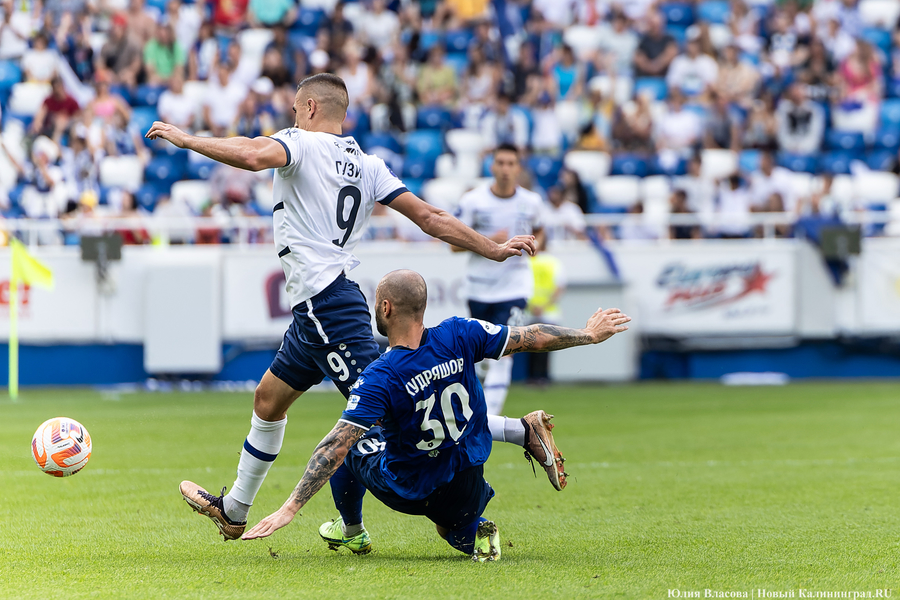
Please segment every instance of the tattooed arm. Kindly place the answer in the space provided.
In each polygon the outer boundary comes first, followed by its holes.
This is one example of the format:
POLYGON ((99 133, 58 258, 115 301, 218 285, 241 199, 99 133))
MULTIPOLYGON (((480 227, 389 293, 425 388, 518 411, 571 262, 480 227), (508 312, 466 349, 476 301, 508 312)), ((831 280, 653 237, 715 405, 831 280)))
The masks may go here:
POLYGON ((366 432, 361 428, 340 420, 316 448, 307 466, 304 475, 288 499, 280 509, 260 522, 241 537, 245 540, 266 537, 290 523, 296 514, 325 484, 343 462, 351 447, 366 432))
POLYGON ((617 333, 623 332, 628 329, 626 324, 632 320, 618 309, 598 309, 589 319, 584 329, 574 329, 545 324, 537 324, 524 327, 510 327, 510 333, 504 356, 519 352, 548 352, 578 346, 600 343, 617 333))

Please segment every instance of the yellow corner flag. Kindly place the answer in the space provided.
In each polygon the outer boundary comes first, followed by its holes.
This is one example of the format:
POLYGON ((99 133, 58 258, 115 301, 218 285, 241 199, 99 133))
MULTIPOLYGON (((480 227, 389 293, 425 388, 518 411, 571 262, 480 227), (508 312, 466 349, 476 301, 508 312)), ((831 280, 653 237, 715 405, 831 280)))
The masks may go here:
POLYGON ((11 399, 15 401, 18 396, 18 337, 17 333, 18 309, 18 287, 20 283, 53 289, 54 285, 53 273, 48 267, 39 261, 29 253, 21 242, 15 238, 11 237, 9 243, 11 254, 11 268, 9 296, 9 394, 11 399))

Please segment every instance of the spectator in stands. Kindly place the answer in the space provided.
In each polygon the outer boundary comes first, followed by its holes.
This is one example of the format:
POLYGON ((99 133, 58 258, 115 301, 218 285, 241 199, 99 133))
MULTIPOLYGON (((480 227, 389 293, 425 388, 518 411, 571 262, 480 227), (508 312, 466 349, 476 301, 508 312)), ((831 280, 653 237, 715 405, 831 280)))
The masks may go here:
POLYGON ((289 86, 293 89, 295 80, 284 61, 283 55, 277 48, 271 47, 265 51, 263 57, 261 74, 272 82, 274 86, 279 88, 289 86))
POLYGON ((203 23, 200 27, 197 39, 189 52, 188 61, 188 80, 207 80, 213 72, 218 60, 219 47, 212 22, 208 21, 203 23))
MULTIPOLYGON (((142 219, 146 216, 146 212, 138 204, 133 194, 125 189, 120 192, 119 203, 121 207, 117 216, 123 220, 135 220, 142 219)), ((147 230, 143 227, 130 225, 116 229, 122 238, 123 244, 130 245, 142 245, 150 242, 150 236, 147 230)))
POLYGON ((64 184, 64 175, 62 169, 55 163, 58 157, 59 150, 56 144, 47 138, 39 137, 35 141, 32 147, 31 162, 21 166, 26 170, 19 175, 30 184, 23 193, 21 204, 26 215, 30 218, 54 218, 60 215, 64 210, 68 199, 64 184))
POLYGON ((617 10, 612 14, 611 28, 603 32, 601 40, 601 47, 607 55, 606 59, 611 70, 619 77, 627 77, 631 75, 634 56, 640 42, 639 36, 629 27, 627 18, 621 10, 617 10))
POLYGON ((262 65, 259 58, 243 52, 239 40, 234 40, 227 46, 226 61, 232 65, 232 69, 231 78, 236 80, 245 86, 248 87, 261 76, 262 65))
POLYGON ((841 28, 839 19, 835 15, 826 20, 826 26, 819 31, 818 35, 834 61, 840 63, 856 50, 856 42, 854 37, 841 28))
POLYGON ((349 98, 349 109, 351 113, 369 109, 374 101, 375 87, 375 79, 368 64, 362 61, 362 48, 352 39, 347 41, 343 49, 344 64, 335 73, 345 81, 349 98))
POLYGON ((388 48, 400 32, 400 21, 396 13, 387 9, 385 0, 372 0, 370 8, 363 13, 359 21, 360 25, 361 42, 376 48, 388 48))
POLYGON ((158 85, 168 86, 173 73, 184 66, 187 58, 185 50, 175 38, 171 25, 161 24, 156 27, 155 36, 147 42, 143 49, 143 57, 147 84, 158 85))
POLYGON ((830 102, 833 96, 835 81, 835 65, 829 56, 824 44, 818 39, 813 39, 810 44, 809 56, 803 65, 798 68, 797 80, 805 85, 806 96, 817 102, 830 102))
POLYGON ((55 40, 58 51, 81 82, 87 84, 93 80, 94 72, 94 53, 90 43, 91 19, 85 17, 75 24, 71 18, 64 18, 60 28, 56 33, 55 40))
POLYGON ((554 30, 559 31, 563 30, 574 22, 576 6, 576 0, 533 0, 532 5, 532 10, 537 11, 550 26, 554 30))
MULTIPOLYGON (((272 28, 273 38, 266 48, 263 58, 263 69, 265 73, 267 60, 271 63, 272 59, 265 58, 273 51, 277 53, 280 59, 279 64, 283 66, 285 73, 283 83, 280 77, 278 83, 272 76, 267 75, 278 88, 288 83, 292 89, 306 75, 306 59, 303 53, 291 45, 288 39, 287 30, 283 25, 277 25, 272 28)), ((336 39, 332 35, 331 40, 336 39)))
POLYGON ((226 37, 234 37, 239 29, 245 25, 247 21, 247 13, 249 0, 206 0, 207 4, 212 7, 212 21, 217 34, 226 37))
POLYGON ((644 206, 643 202, 639 201, 628 208, 628 216, 624 218, 618 227, 618 239, 630 242, 645 242, 659 239, 660 235, 660 227, 648 221, 644 213, 644 206))
POLYGON ((793 180, 791 172, 787 169, 776 165, 772 153, 765 151, 760 156, 759 168, 749 174, 749 180, 750 204, 751 210, 758 211, 768 210, 770 197, 775 194, 779 195, 784 210, 793 211, 796 205, 796 199, 793 190, 793 180))
POLYGON ((203 21, 203 16, 200 9, 194 4, 183 4, 181 0, 167 0, 165 14, 159 21, 167 23, 172 27, 177 40, 186 53, 192 48, 198 37, 199 30, 203 21))
POLYGON ((686 43, 686 53, 676 56, 672 61, 666 76, 666 82, 669 88, 676 88, 685 94, 691 96, 704 95, 708 88, 716 82, 718 75, 718 65, 713 58, 701 52, 698 40, 692 39, 686 43))
POLYGON ((277 25, 290 26, 296 21, 298 14, 297 4, 295 0, 249 0, 248 13, 248 22, 251 27, 271 27, 277 25))
MULTIPOLYGON (((135 126, 130 124, 125 116, 121 113, 116 113, 112 123, 105 125, 103 138, 105 142, 104 146, 106 154, 112 156, 137 155, 145 166, 150 160, 150 154, 144 143, 143 133, 135 126)), ((98 161, 101 153, 97 152, 98 161)))
POLYGON ((236 135, 250 138, 258 137, 262 135, 263 126, 261 121, 256 98, 254 94, 249 93, 240 104, 235 127, 235 131, 236 135))
POLYGON ((637 49, 634 54, 634 74, 639 77, 665 77, 671 63, 678 53, 677 45, 673 37, 665 32, 663 18, 658 12, 652 12, 647 15, 647 31, 641 38, 637 49))
MULTIPOLYGON (((686 190, 681 189, 675 189, 670 196, 670 213, 676 215, 693 214, 688 205, 686 190)), ((700 238, 700 227, 693 225, 677 224, 669 225, 669 238, 678 240, 681 239, 696 239, 700 238)))
POLYGON ((145 6, 145 0, 129 0, 128 4, 128 8, 125 14, 128 21, 128 33, 139 48, 143 48, 148 41, 154 36, 157 28, 157 22, 156 15, 151 13, 145 6))
POLYGON ((121 96, 111 93, 108 72, 98 72, 94 88, 95 92, 95 98, 85 107, 85 112, 93 122, 94 121, 105 124, 113 122, 115 116, 119 114, 124 117, 126 121, 130 118, 131 112, 130 107, 121 96))
POLYGON ((576 146, 581 149, 590 150, 609 151, 612 147, 612 124, 616 109, 615 104, 609 95, 602 90, 595 79, 591 85, 588 109, 582 120, 580 133, 576 146))
POLYGON ((504 89, 516 102, 521 101, 524 95, 529 92, 530 81, 535 81, 534 77, 540 75, 540 69, 537 63, 534 48, 531 43, 525 41, 520 45, 516 64, 512 66, 511 75, 511 80, 504 85, 504 89))
POLYGON ((98 164, 103 152, 94 153, 87 143, 87 129, 80 123, 73 126, 69 141, 69 147, 61 148, 61 163, 64 179, 68 186, 70 200, 80 197, 83 193, 88 192, 99 192, 99 173, 98 164))
POLYGON ((210 177, 210 192, 212 201, 227 208, 232 204, 247 204, 253 201, 253 186, 258 182, 258 177, 255 173, 220 163, 215 166, 210 177))
MULTIPOLYGON (((480 49, 486 60, 492 63, 499 64, 503 62, 505 55, 501 43, 501 39, 498 32, 494 29, 490 20, 486 19, 480 19, 474 24, 473 39, 469 47, 469 51, 476 47, 480 49)), ((521 44, 520 48, 527 45, 533 51, 533 47, 526 41, 521 44)))
POLYGON ((701 154, 697 153, 689 158, 687 166, 687 174, 676 179, 674 188, 684 190, 686 197, 686 204, 689 212, 696 213, 707 219, 714 212, 716 189, 716 183, 711 179, 703 175, 701 154))
POLYGON ((62 81, 58 76, 51 81, 51 93, 47 96, 35 115, 29 127, 29 132, 34 136, 44 135, 50 138, 59 145, 62 136, 80 110, 78 103, 68 94, 62 81))
POLYGON ((857 41, 857 49, 840 64, 837 74, 838 102, 834 107, 832 116, 835 129, 846 131, 858 131, 868 135, 873 135, 877 126, 882 95, 882 67, 870 44, 862 39, 857 41))
MULTIPOLYGON (((344 47, 347 41, 353 37, 354 29, 352 24, 344 15, 344 6, 345 2, 341 0, 335 6, 333 11, 330 16, 326 16, 319 28, 328 32, 332 49, 336 50, 344 47)), ((301 77, 297 77, 298 81, 301 77)))
POLYGON ((776 115, 778 126, 778 144, 781 150, 792 153, 808 155, 818 151, 821 146, 825 125, 825 117, 823 108, 806 97, 806 85, 797 83, 788 88, 788 92, 779 102, 776 115))
POLYGON ((556 109, 556 104, 551 93, 545 90, 538 95, 530 109, 533 124, 530 141, 531 150, 536 154, 541 154, 555 157, 559 154, 563 141, 563 134, 556 109))
POLYGON ((670 90, 665 112, 656 125, 655 142, 658 151, 671 150, 681 156, 686 156, 702 142, 703 128, 702 120, 697 113, 684 107, 684 97, 679 88, 670 90))
POLYGON ((794 29, 786 12, 782 10, 777 10, 771 20, 772 31, 768 39, 767 47, 769 62, 779 69, 786 70, 803 63, 808 58, 808 47, 802 41, 794 29))
POLYGON ((523 114, 519 108, 513 106, 512 98, 503 93, 498 95, 496 103, 493 109, 486 112, 481 121, 481 130, 484 134, 487 147, 492 148, 507 143, 515 145, 521 153, 527 150, 529 134, 529 125, 527 117, 523 114))
POLYGON ((564 189, 560 186, 552 186, 547 192, 549 202, 542 217, 546 239, 548 243, 561 240, 586 239, 586 223, 584 214, 578 205, 568 200, 564 189))
POLYGON ((415 127, 416 110, 414 104, 418 65, 414 61, 408 60, 408 48, 399 42, 394 44, 392 61, 383 63, 380 69, 376 89, 378 104, 374 106, 371 115, 372 128, 377 131, 387 131, 404 132, 415 127))
POLYGON ((250 94, 253 98, 256 109, 256 117, 261 135, 268 136, 280 130, 293 125, 293 121, 286 123, 282 120, 289 110, 278 111, 273 102, 275 89, 273 83, 267 77, 261 77, 250 87, 250 94))
POLYGON ((132 88, 137 85, 139 75, 142 69, 142 57, 140 47, 131 40, 127 30, 128 19, 123 13, 116 13, 112 19, 112 26, 109 32, 107 42, 103 45, 99 57, 99 63, 96 68, 97 71, 103 70, 111 73, 112 81, 132 88))
POLYGON ((32 31, 32 20, 28 12, 16 10, 14 0, 4 0, 2 20, 0 24, 0 60, 7 60, 20 58, 28 49, 28 41, 32 31))
POLYGON ((57 52, 48 48, 48 36, 43 32, 38 32, 33 39, 33 47, 29 50, 25 51, 21 60, 21 65, 26 81, 46 83, 51 81, 57 72, 57 66, 59 57, 57 52))
POLYGON ((724 239, 738 239, 748 237, 751 232, 749 219, 751 204, 751 196, 742 178, 737 174, 733 174, 719 184, 718 189, 716 208, 717 220, 717 236, 724 239))
POLYGON ((176 69, 170 80, 170 86, 159 97, 157 107, 161 120, 174 125, 183 130, 192 131, 199 108, 195 99, 185 94, 183 88, 184 78, 182 69, 176 69))
POLYGON ((857 0, 840 0, 840 3, 837 15, 841 25, 841 29, 851 36, 857 38, 862 33, 863 25, 862 20, 859 13, 857 0))
POLYGON ((577 99, 581 97, 584 89, 585 75, 584 67, 576 61, 572 48, 564 45, 555 51, 555 58, 550 61, 548 84, 548 91, 556 101, 577 99))
MULTIPOLYGON (((459 85, 455 69, 445 62, 445 54, 441 45, 437 44, 429 50, 427 63, 420 72, 417 84, 417 91, 420 102, 427 106, 435 106, 454 107, 458 98, 459 85)), ((382 0, 374 0, 379 3, 382 0)))
POLYGON ((248 92, 247 86, 232 77, 232 67, 228 62, 223 62, 218 65, 216 77, 210 82, 203 108, 204 121, 218 138, 233 130, 236 122, 239 108, 248 92))
POLYGON ((496 63, 488 61, 483 50, 477 46, 473 46, 468 53, 468 62, 462 78, 462 97, 465 106, 477 106, 481 111, 486 106, 492 104, 498 91, 500 76, 500 68, 496 63))
POLYGON ((740 60, 736 44, 730 44, 723 49, 723 57, 719 65, 717 81, 715 87, 717 92, 730 102, 734 103, 745 109, 749 109, 753 101, 753 96, 759 82, 759 72, 746 62, 740 60))
POLYGON ((704 148, 728 149, 736 152, 740 151, 741 133, 741 126, 740 117, 737 111, 733 109, 727 98, 713 91, 710 95, 710 108, 705 121, 704 148))
POLYGON ((590 197, 578 174, 573 170, 564 167, 560 172, 559 180, 565 200, 574 204, 578 207, 583 214, 591 212, 590 197))
POLYGON ((651 95, 646 93, 639 93, 635 100, 624 105, 613 120, 612 135, 617 147, 625 151, 643 153, 653 151, 653 141, 654 119, 651 110, 651 95))
POLYGON ((767 149, 777 149, 777 138, 778 124, 775 114, 775 108, 773 104, 773 96, 769 93, 763 93, 760 98, 754 101, 744 125, 742 144, 744 148, 767 149))

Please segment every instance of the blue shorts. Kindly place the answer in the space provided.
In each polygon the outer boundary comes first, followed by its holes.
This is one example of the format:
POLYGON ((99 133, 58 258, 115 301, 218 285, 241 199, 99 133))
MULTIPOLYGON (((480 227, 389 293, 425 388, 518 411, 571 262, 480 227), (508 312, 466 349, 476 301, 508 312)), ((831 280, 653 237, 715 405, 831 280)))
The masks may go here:
POLYGON ((342 394, 347 398, 350 388, 365 368, 381 354, 374 338, 369 310, 365 297, 356 283, 349 280, 342 274, 324 290, 312 298, 293 307, 293 320, 285 334, 282 345, 269 369, 277 377, 294 389, 302 392, 319 383, 327 376, 332 379, 342 394))
POLYGON ((520 326, 524 325, 524 311, 527 305, 527 300, 523 298, 497 303, 486 303, 473 300, 468 301, 469 308, 471 317, 480 320, 495 324, 513 326, 520 326))
POLYGON ((464 528, 479 519, 495 492, 483 476, 483 464, 458 472, 450 482, 437 488, 428 497, 418 500, 411 500, 401 497, 386 484, 384 475, 380 467, 385 445, 381 427, 372 427, 352 448, 343 463, 357 480, 380 501, 391 509, 405 514, 426 516, 434 523, 451 531, 464 528))

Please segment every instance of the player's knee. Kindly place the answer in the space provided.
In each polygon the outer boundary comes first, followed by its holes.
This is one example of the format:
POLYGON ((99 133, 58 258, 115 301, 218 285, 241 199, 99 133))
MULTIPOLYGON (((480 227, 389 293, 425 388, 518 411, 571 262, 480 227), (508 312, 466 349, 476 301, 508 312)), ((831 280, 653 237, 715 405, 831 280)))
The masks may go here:
POLYGON ((254 396, 254 411, 260 419, 271 421, 279 420, 282 416, 276 413, 283 412, 271 388, 263 383, 259 384, 256 388, 254 396))

